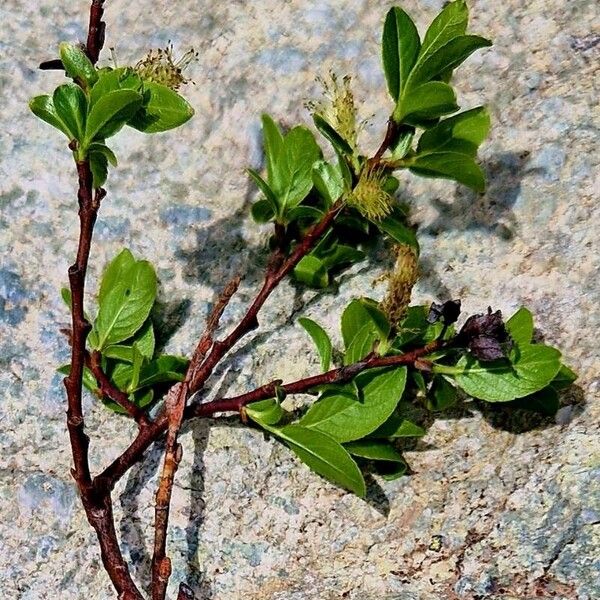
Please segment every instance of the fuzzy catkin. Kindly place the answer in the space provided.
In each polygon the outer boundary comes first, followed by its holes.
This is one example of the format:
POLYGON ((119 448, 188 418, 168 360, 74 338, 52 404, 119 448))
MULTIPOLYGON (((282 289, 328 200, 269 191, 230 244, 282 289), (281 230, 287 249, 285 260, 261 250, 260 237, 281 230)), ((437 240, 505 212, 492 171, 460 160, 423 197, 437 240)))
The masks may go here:
POLYGON ((418 278, 418 263, 415 251, 410 246, 402 244, 395 247, 397 257, 394 269, 389 276, 387 293, 381 304, 382 308, 393 327, 397 327, 406 314, 407 309, 410 303, 412 290, 418 278))

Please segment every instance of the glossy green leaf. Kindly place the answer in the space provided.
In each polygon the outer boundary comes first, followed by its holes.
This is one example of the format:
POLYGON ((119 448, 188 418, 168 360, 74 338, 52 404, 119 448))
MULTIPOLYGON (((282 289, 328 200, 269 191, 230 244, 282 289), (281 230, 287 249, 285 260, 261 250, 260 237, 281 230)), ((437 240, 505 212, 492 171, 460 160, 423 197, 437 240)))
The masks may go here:
POLYGON ((477 153, 477 149, 489 134, 490 126, 490 117, 486 107, 478 107, 445 119, 423 133, 418 142, 417 152, 421 154, 446 151, 459 153, 474 157, 477 153))
POLYGON ((560 370, 560 352, 554 348, 537 344, 521 346, 516 357, 512 363, 505 359, 488 362, 481 362, 470 356, 463 356, 456 365, 463 371, 456 375, 456 382, 466 393, 473 397, 492 402, 505 402, 532 394, 548 386, 560 370))
POLYGON ((384 423, 368 436, 370 438, 390 438, 413 437, 421 437, 425 435, 426 431, 421 427, 404 417, 401 413, 395 412, 384 423))
POLYGON ((418 255, 420 250, 415 230, 404 223, 406 218, 398 211, 394 211, 388 216, 373 222, 380 230, 388 235, 391 239, 400 244, 405 244, 411 247, 418 255))
POLYGON ((109 163, 113 166, 117 167, 117 159, 113 151, 109 147, 102 143, 98 142, 94 142, 88 146, 88 154, 97 153, 103 155, 109 163))
POLYGON ((361 338, 365 336, 364 326, 367 325, 375 334, 375 339, 382 341, 387 340, 391 327, 385 315, 381 310, 376 302, 367 298, 361 298, 352 301, 343 312, 341 320, 341 329, 345 347, 348 348, 360 331, 361 338))
POLYGON ((142 95, 135 91, 123 89, 110 92, 100 97, 92 107, 88 116, 86 132, 86 139, 88 144, 99 139, 103 140, 116 134, 133 116, 139 109, 142 103, 142 95))
POLYGON ((344 356, 344 365, 349 365, 357 362, 363 359, 373 351, 380 337, 374 328, 371 322, 365 322, 362 326, 356 333, 346 348, 344 356))
POLYGON ((108 172, 108 161, 106 157, 103 153, 95 152, 93 153, 89 153, 89 158, 90 168, 93 178, 93 188, 97 189, 103 186, 107 180, 108 172))
POLYGON ((327 206, 331 206, 343 195, 345 188, 344 180, 339 168, 325 161, 319 161, 313 166, 312 178, 315 188, 321 196, 326 202, 327 206))
POLYGON ((305 329, 315 344, 317 348, 321 361, 321 367, 323 372, 328 371, 330 367, 332 354, 332 344, 328 334, 318 323, 306 317, 302 317, 298 321, 301 326, 305 329))
POLYGON ((166 86, 153 82, 144 82, 143 88, 144 92, 144 100, 143 107, 128 121, 128 125, 145 133, 154 133, 163 132, 178 127, 188 121, 194 114, 194 110, 188 102, 175 91, 166 86))
POLYGON ((526 307, 521 307, 515 314, 511 316, 506 323, 506 328, 515 344, 520 347, 531 343, 534 330, 534 325, 532 313, 526 307))
POLYGON ((94 66, 88 57, 78 44, 64 42, 59 45, 59 51, 61 60, 67 75, 88 89, 92 88, 98 80, 98 74, 94 66))
POLYGON ((75 137, 66 124, 61 119, 54 105, 52 97, 48 95, 41 95, 31 99, 29 103, 30 110, 39 118, 65 134, 69 139, 73 139, 75 137))
POLYGON ((313 187, 312 178, 312 167, 321 157, 321 152, 312 133, 306 127, 300 126, 295 127, 283 136, 272 119, 267 115, 262 116, 268 185, 277 199, 277 204, 280 208, 281 215, 301 203, 313 187))
POLYGON ((365 254, 363 251, 359 250, 354 247, 348 246, 335 242, 332 247, 326 250, 318 252, 318 257, 326 268, 329 269, 346 264, 353 264, 361 261, 365 258, 365 254))
POLYGON ((393 99, 397 101, 419 54, 420 45, 419 34, 411 18, 401 8, 393 7, 388 12, 384 23, 382 43, 383 66, 389 92, 393 99))
POLYGON ((475 35, 461 35, 451 39, 441 46, 437 48, 432 52, 424 55, 420 55, 418 60, 410 74, 407 84, 407 88, 415 88, 422 84, 435 78, 444 72, 450 69, 454 69, 467 59, 473 52, 481 48, 488 47, 492 45, 490 41, 482 37, 475 35))
POLYGON ((319 221, 324 215, 324 212, 316 207, 304 205, 300 205, 287 212, 287 218, 289 222, 296 221, 300 219, 307 219, 313 222, 319 221))
POLYGON ((72 139, 82 140, 86 126, 87 100, 84 93, 80 87, 73 83, 58 85, 53 94, 53 104, 56 112, 61 120, 65 125, 72 139))
POLYGON ((139 351, 143 357, 150 359, 154 356, 155 340, 154 332, 151 320, 147 319, 140 329, 133 338, 126 340, 121 344, 112 345, 105 348, 102 353, 106 357, 128 362, 133 362, 133 343, 135 342, 139 351))
POLYGON ((307 465, 314 471, 328 480, 349 490, 360 497, 364 497, 366 493, 365 483, 359 468, 346 450, 342 446, 329 436, 321 432, 305 428, 299 425, 289 425, 278 430, 275 434, 285 441, 292 451, 307 465))
POLYGON ((294 269, 294 277, 299 281, 311 287, 322 288, 329 286, 329 277, 327 269, 321 260, 313 255, 309 254, 301 259, 294 269))
POLYGON ((454 152, 440 152, 422 155, 418 155, 411 161, 409 169, 414 173, 426 177, 450 179, 466 185, 476 191, 481 192, 485 191, 485 176, 481 168, 471 157, 454 152))
POLYGON ((262 123, 263 140, 264 146, 268 181, 278 190, 283 187, 283 182, 278 164, 280 159, 284 152, 284 142, 283 137, 278 127, 272 118, 268 114, 263 114, 261 119, 262 123))
POLYGON ((137 73, 131 67, 120 67, 122 68, 104 70, 99 73, 99 79, 92 89, 90 95, 90 105, 91 107, 102 97, 113 91, 124 90, 130 90, 142 93, 143 82, 137 73))
POLYGON ((124 278, 127 272, 135 266, 136 260, 130 250, 124 248, 106 267, 103 273, 100 285, 100 289, 98 295, 98 303, 102 304, 110 291, 114 287, 124 278))
POLYGON ((282 419, 284 412, 278 400, 276 399, 268 399, 249 404, 245 407, 246 413, 249 417, 260 425, 274 426, 282 419))
POLYGON ((146 261, 135 261, 132 265, 127 254, 122 253, 115 259, 116 265, 111 264, 107 270, 103 279, 99 296, 99 309, 94 328, 98 335, 100 350, 134 336, 146 320, 155 300, 157 288, 156 276, 153 267, 146 261), (115 278, 117 272, 120 278, 115 278))
POLYGON ((373 432, 389 418, 401 398, 406 382, 406 367, 389 370, 370 370, 361 374, 355 378, 361 398, 354 398, 351 393, 325 392, 318 401, 314 403, 300 421, 302 426, 324 432, 341 442, 345 442, 359 439, 373 432))
POLYGON ((331 144, 336 151, 344 155, 348 155, 349 156, 353 154, 353 149, 347 141, 335 130, 333 126, 329 123, 319 114, 314 114, 313 118, 315 125, 319 131, 331 144))
POLYGON ((403 95, 402 99, 393 113, 394 120, 399 123, 403 122, 411 124, 418 124, 424 121, 436 119, 440 117, 457 111, 459 107, 456 102, 456 96, 453 89, 447 84, 439 81, 430 81, 412 89, 403 95))
POLYGON ((189 364, 189 360, 183 357, 168 355, 162 355, 142 367, 140 374, 138 388, 142 388, 159 384, 164 383, 183 381, 187 368, 189 364))
POLYGON ((384 441, 372 439, 366 439, 347 443, 343 445, 349 453, 358 457, 369 460, 378 461, 405 462, 401 454, 389 443, 384 441))
POLYGON ((270 222, 276 217, 275 213, 272 206, 265 198, 261 198, 252 204, 251 209, 251 214, 253 219, 256 223, 263 224, 270 222))
POLYGON ((434 412, 443 411, 455 405, 457 400, 457 392, 453 385, 442 376, 438 375, 434 377, 431 387, 427 396, 427 401, 426 405, 429 410, 434 412))
POLYGON ((442 11, 438 14, 429 27, 424 37, 420 53, 420 58, 430 55, 449 41, 454 38, 465 34, 468 22, 468 9, 465 0, 458 0, 453 2, 449 2, 442 11))
MULTIPOLYGON (((260 175, 260 174, 253 169, 248 168, 247 172, 257 185, 259 189, 264 195, 264 199, 268 204, 271 211, 274 215, 278 215, 279 209, 278 198, 268 184, 260 175)), ((264 210, 261 211, 266 214, 264 210)))

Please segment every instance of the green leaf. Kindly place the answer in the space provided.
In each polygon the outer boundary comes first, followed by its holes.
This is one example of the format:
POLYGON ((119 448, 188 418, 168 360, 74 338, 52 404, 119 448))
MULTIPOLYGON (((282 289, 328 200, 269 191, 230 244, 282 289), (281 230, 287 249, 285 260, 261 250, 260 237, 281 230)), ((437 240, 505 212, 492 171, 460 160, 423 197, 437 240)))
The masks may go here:
POLYGON ((66 72, 67 76, 79 82, 87 89, 91 89, 98 80, 98 74, 94 66, 88 57, 79 45, 65 42, 59 44, 59 51, 61 60, 66 72))
POLYGON ((370 439, 365 439, 344 444, 344 447, 353 455, 368 460, 406 463, 402 456, 392 445, 387 442, 370 439))
POLYGON ((155 343, 155 339, 154 332, 151 320, 147 319, 143 326, 139 329, 135 336, 129 340, 125 340, 123 344, 113 345, 106 347, 102 353, 105 357, 119 360, 131 363, 133 362, 133 344, 135 343, 142 356, 148 359, 152 359, 154 353, 155 343))
POLYGON ((318 257, 326 268, 329 269, 345 264, 351 264, 362 261, 365 257, 365 253, 363 251, 359 250, 354 247, 348 246, 334 242, 331 248, 318 252, 318 257))
POLYGON ((421 437, 425 435, 426 431, 421 427, 407 419, 401 413, 395 412, 383 424, 368 436, 370 438, 389 438, 412 437, 421 437))
POLYGON ((284 440, 293 452, 307 465, 314 471, 328 480, 349 490, 360 497, 365 497, 366 489, 362 473, 347 451, 338 443, 326 434, 293 424, 279 429, 274 433, 284 440))
POLYGON ((117 159, 113 151, 109 147, 102 143, 98 142, 94 142, 88 146, 88 150, 89 154, 96 153, 103 155, 112 166, 117 167, 117 159))
POLYGON ((417 125, 424 121, 436 119, 444 115, 455 112, 460 108, 456 102, 456 96, 453 89, 445 83, 437 81, 431 81, 412 89, 403 95, 401 102, 398 103, 393 115, 394 120, 398 123, 402 122, 417 125))
POLYGON ((452 179, 469 187, 476 191, 481 192, 485 191, 485 176, 482 170, 472 158, 468 156, 454 152, 441 152, 422 155, 417 155, 410 163, 409 169, 414 173, 426 177, 452 179))
POLYGON ((400 463, 385 461, 375 463, 375 472, 387 481, 393 481, 403 476, 407 472, 408 466, 406 463, 400 463))
POLYGON ((99 99, 111 92, 121 90, 132 90, 141 93, 143 85, 140 77, 131 67, 123 67, 121 68, 104 70, 99 73, 99 79, 92 89, 90 95, 90 107, 94 106, 99 99))
POLYGON ((294 277, 299 281, 311 287, 322 288, 329 286, 329 277, 327 269, 321 260, 312 254, 309 254, 301 259, 294 269, 294 277))
POLYGON ((72 296, 71 291, 69 288, 63 287, 61 290, 60 294, 63 301, 69 309, 71 309, 72 303, 72 296))
POLYGON ((269 205, 272 212, 277 216, 279 212, 279 205, 277 197, 270 187, 268 183, 264 181, 258 172, 257 173, 254 169, 248 168, 247 172, 257 185, 259 189, 263 194, 265 198, 264 198, 269 205))
POLYGON ((262 116, 265 152, 267 165, 267 175, 268 185, 277 199, 277 205, 281 208, 278 217, 284 216, 285 212, 301 203, 308 194, 312 188, 312 169, 315 162, 321 158, 321 152, 312 133, 306 127, 300 126, 294 127, 283 137, 273 120, 267 115, 262 116))
POLYGON ((420 250, 415 230, 404 223, 404 217, 397 209, 388 216, 373 222, 381 231, 385 233, 393 240, 401 244, 405 244, 409 246, 419 255, 420 250))
POLYGON ((144 82, 144 106, 128 121, 129 125, 145 133, 152 133, 163 132, 177 127, 188 121, 194 114, 194 110, 188 102, 179 94, 166 86, 153 82, 144 82))
POLYGON ((106 298, 111 289, 116 286, 135 265, 136 261, 133 255, 129 250, 125 248, 106 266, 102 276, 98 298, 98 304, 102 304, 106 298))
POLYGON ((278 400, 276 399, 268 399, 249 404, 245 407, 246 413, 250 418, 260 425, 274 426, 282 419, 284 412, 278 400))
POLYGON ((419 154, 444 151, 455 152, 475 157, 478 148, 488 135, 490 128, 490 115, 485 107, 477 107, 440 121, 437 125, 425 131, 420 137, 417 148, 419 154))
POLYGON ((426 405, 428 410, 435 412, 446 410, 454 405, 457 400, 457 392, 453 385, 446 380, 443 376, 436 375, 433 380, 432 384, 427 397, 427 401, 426 405))
POLYGON ((157 285, 156 277, 153 267, 146 261, 136 261, 127 268, 117 269, 119 265, 127 262, 126 254, 112 270, 109 266, 102 281, 99 299, 99 309, 94 328, 98 334, 100 350, 129 338, 134 335, 147 319, 156 297, 157 285), (122 277, 114 281, 114 274, 117 270, 122 277))
POLYGON ((139 109, 142 103, 142 97, 138 92, 131 90, 123 89, 110 92, 100 97, 92 107, 88 116, 86 131, 86 140, 88 144, 97 139, 103 140, 116 134, 131 118, 139 109))
POLYGON ((384 71, 389 92, 394 100, 398 100, 419 54, 420 44, 418 32, 411 18, 401 9, 393 6, 387 14, 383 28, 382 49, 384 71))
POLYGON ((520 347, 531 343, 534 330, 534 326, 532 313, 526 307, 521 307, 506 323, 506 328, 515 344, 520 347))
POLYGON ((87 101, 84 93, 80 87, 73 83, 68 83, 57 87, 53 94, 53 104, 56 112, 61 120, 65 125, 72 139, 83 140, 86 125, 87 101))
POLYGON ((488 362, 481 362, 470 356, 462 356, 456 367, 463 370, 456 375, 456 382, 466 393, 473 397, 492 402, 505 402, 532 394, 548 386, 560 370, 560 352, 554 348, 538 344, 533 344, 520 347, 516 357, 512 363, 505 359, 488 362))
POLYGON ((393 347, 399 350, 403 350, 410 345, 423 345, 437 339, 442 330, 443 326, 441 323, 430 324, 427 320, 428 312, 429 308, 427 306, 420 305, 408 307, 406 316, 400 324, 398 328, 398 334, 394 342, 393 347))
POLYGON ((307 331, 317 348, 321 361, 321 367, 323 372, 328 371, 330 367, 332 354, 332 343, 326 331, 316 322, 306 317, 302 317, 298 321, 301 326, 307 331))
POLYGON ((90 168, 93 178, 93 185, 94 189, 98 189, 104 185, 107 179, 108 173, 108 161, 105 155, 98 152, 89 153, 89 158, 90 168))
POLYGON ((138 389, 139 386, 141 369, 144 361, 144 357, 139 350, 135 342, 132 347, 132 375, 127 392, 131 393, 138 389))
POLYGON ((465 34, 468 22, 468 8, 464 0, 459 0, 448 3, 432 22, 425 35, 421 49, 420 58, 429 55, 452 39, 465 34))
POLYGON ((261 198, 252 204, 251 209, 251 213, 252 217, 256 223, 263 224, 270 222, 275 218, 275 213, 271 204, 265 198, 261 198))
POLYGON ((374 350, 374 347, 379 338, 378 334, 370 322, 365 322, 348 345, 344 357, 344 365, 349 365, 358 362, 364 358, 374 350))
POLYGON ((162 355, 142 367, 139 378, 138 389, 164 383, 183 381, 189 364, 189 360, 183 357, 170 355, 162 355))
POLYGON ((355 381, 359 388, 362 399, 357 399, 347 392, 324 392, 319 400, 312 405, 299 423, 303 426, 324 432, 341 442, 352 441, 363 437, 373 432, 389 418, 401 398, 406 382, 406 367, 389 370, 369 370, 356 377, 355 381))
MULTIPOLYGON (((378 303, 368 298, 360 298, 352 301, 343 312, 341 320, 341 327, 342 335, 346 349, 350 350, 350 346, 355 343, 351 355, 346 357, 346 365, 359 360, 367 354, 357 357, 368 344, 368 340, 385 342, 388 338, 391 328, 386 316, 379 308, 378 303)), ((372 350, 372 345, 366 353, 372 350)))
POLYGON ((308 219, 313 222, 320 220, 324 216, 324 212, 316 207, 304 205, 300 205, 287 212, 287 217, 290 222, 296 221, 300 219, 308 219))
POLYGON ((332 145, 335 150, 343 155, 352 156, 354 151, 348 142, 319 114, 314 114, 313 118, 315 125, 319 131, 332 145))
POLYGON ((327 206, 330 206, 341 197, 345 190, 345 185, 344 180, 339 168, 325 161, 319 161, 313 166, 312 179, 315 187, 319 194, 326 202, 327 206))
POLYGON ((264 147, 267 170, 267 179, 276 189, 280 189, 283 185, 278 164, 281 157, 284 151, 284 144, 283 137, 273 119, 268 114, 262 114, 262 126, 264 147))
POLYGON ((562 390, 567 388, 574 383, 578 377, 576 373, 564 364, 561 364, 560 369, 557 374, 552 381, 551 384, 552 387, 557 390, 562 390))
POLYGON ((41 95, 31 99, 29 103, 30 110, 39 118, 64 133, 69 139, 73 139, 75 137, 69 129, 67 125, 62 121, 54 105, 52 97, 48 95, 41 95))
POLYGON ((431 80, 445 72, 458 66, 468 58, 472 53, 478 49, 491 46, 492 42, 482 37, 474 35, 460 35, 449 40, 443 45, 438 47, 433 51, 425 54, 421 54, 410 74, 407 84, 407 88, 414 88, 426 82, 431 80))

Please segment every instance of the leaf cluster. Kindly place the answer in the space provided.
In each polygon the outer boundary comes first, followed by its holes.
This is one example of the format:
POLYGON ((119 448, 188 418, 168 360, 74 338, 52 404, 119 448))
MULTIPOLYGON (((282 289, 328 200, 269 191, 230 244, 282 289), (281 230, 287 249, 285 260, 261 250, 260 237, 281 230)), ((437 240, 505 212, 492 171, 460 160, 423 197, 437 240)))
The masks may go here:
POLYGON ((145 133, 162 132, 179 126, 191 118, 195 112, 184 98, 167 86, 151 81, 144 81, 134 69, 127 67, 97 69, 79 46, 65 42, 60 44, 60 57, 66 73, 75 82, 59 85, 51 95, 35 96, 28 105, 34 114, 66 135, 77 161, 90 160, 94 188, 102 187, 107 179, 108 165, 117 166, 117 159, 114 153, 106 144, 106 140, 116 134, 126 125, 145 133))
MULTIPOLYGON (((103 274, 98 295, 98 310, 93 323, 92 330, 88 338, 88 351, 101 353, 102 369, 114 387, 129 395, 129 399, 140 408, 146 407, 155 401, 167 383, 182 381, 189 361, 181 357, 157 353, 151 312, 156 300, 157 281, 154 269, 149 262, 135 259, 130 250, 124 249, 107 266, 103 274)), ((86 367, 84 374, 84 385, 99 397, 109 408, 119 413, 125 412, 116 402, 104 396, 92 371, 86 367)), ((70 307, 71 301, 69 289, 63 288, 62 297, 70 307)), ((66 365, 58 371, 69 373, 70 365, 66 365)))
MULTIPOLYGON (((316 391, 319 397, 300 418, 281 407, 283 395, 248 405, 245 411, 254 422, 289 446, 292 451, 314 471, 333 482, 361 496, 365 494, 363 471, 366 466, 389 481, 406 473, 407 465, 395 442, 400 438, 424 436, 425 429, 411 418, 415 403, 433 413, 449 409, 457 402, 460 392, 491 403, 510 402, 516 407, 552 415, 558 408, 557 391, 571 384, 576 378, 574 373, 560 361, 560 352, 549 346, 532 342, 533 320, 530 311, 520 308, 505 324, 509 335, 506 358, 490 361, 477 360, 466 347, 456 346, 461 335, 455 335, 454 326, 428 320, 430 309, 425 306, 412 306, 397 330, 393 329, 376 301, 366 298, 352 300, 342 314, 341 328, 344 350, 340 353, 343 365, 351 365, 373 355, 388 356, 400 355, 435 340, 446 340, 441 349, 424 358, 422 365, 367 369, 357 374, 349 383, 324 385, 316 391)), ((319 324, 307 317, 298 320, 311 337, 319 354, 323 371, 329 370, 334 352, 330 337, 319 324)))

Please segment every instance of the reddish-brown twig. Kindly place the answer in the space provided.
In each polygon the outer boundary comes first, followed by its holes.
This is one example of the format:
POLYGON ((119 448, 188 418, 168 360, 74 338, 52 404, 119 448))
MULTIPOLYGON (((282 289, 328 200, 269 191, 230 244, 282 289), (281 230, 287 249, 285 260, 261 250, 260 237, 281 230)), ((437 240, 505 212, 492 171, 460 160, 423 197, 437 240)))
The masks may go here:
POLYGON ((170 389, 166 397, 164 413, 168 426, 163 468, 156 495, 155 512, 155 529, 154 548, 152 560, 152 600, 164 600, 171 571, 171 562, 166 553, 166 544, 169 514, 174 479, 182 454, 182 449, 177 440, 189 394, 189 385, 198 367, 212 346, 214 333, 218 327, 221 317, 231 298, 239 287, 240 277, 236 276, 228 284, 218 298, 208 318, 205 329, 197 345, 189 365, 184 382, 177 384, 170 389))
POLYGON ((102 368, 101 359, 101 352, 94 351, 90 353, 86 352, 86 365, 90 370, 96 379, 100 387, 100 391, 104 397, 109 399, 118 404, 137 422, 140 427, 147 426, 150 422, 146 411, 140 408, 129 400, 128 394, 114 386, 102 368))

